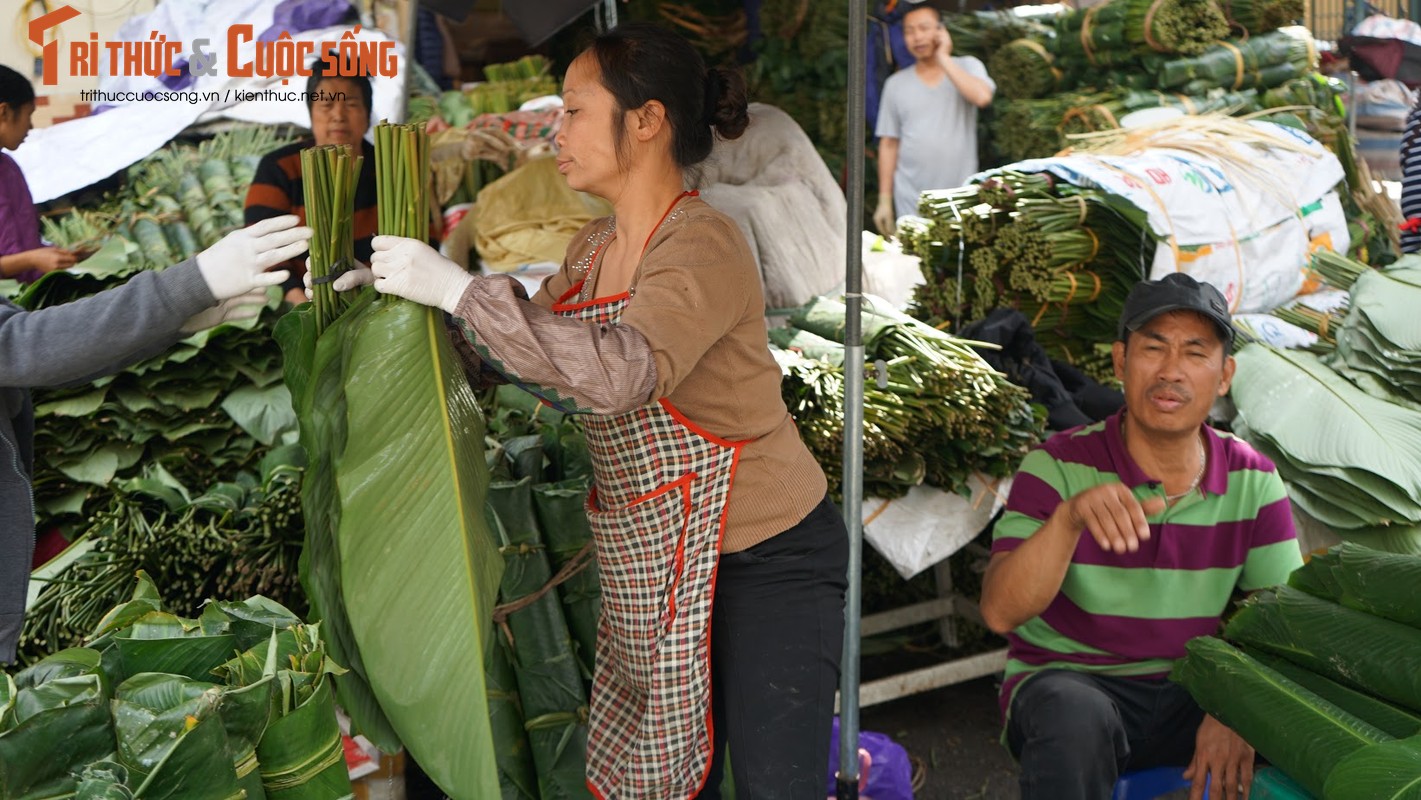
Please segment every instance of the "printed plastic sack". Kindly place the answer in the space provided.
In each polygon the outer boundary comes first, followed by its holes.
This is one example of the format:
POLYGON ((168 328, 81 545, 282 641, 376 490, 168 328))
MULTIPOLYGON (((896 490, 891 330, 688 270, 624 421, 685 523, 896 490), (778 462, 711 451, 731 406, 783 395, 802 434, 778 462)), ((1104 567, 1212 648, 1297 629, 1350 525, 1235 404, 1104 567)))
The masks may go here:
MULTIPOLYGON (((885 734, 869 731, 859 731, 860 780, 860 800, 913 800, 912 779, 912 766, 906 750, 885 734)), ((836 774, 839 768, 839 749, 840 721, 836 715, 833 722, 829 769, 827 780, 827 796, 831 798, 836 794, 836 774)))

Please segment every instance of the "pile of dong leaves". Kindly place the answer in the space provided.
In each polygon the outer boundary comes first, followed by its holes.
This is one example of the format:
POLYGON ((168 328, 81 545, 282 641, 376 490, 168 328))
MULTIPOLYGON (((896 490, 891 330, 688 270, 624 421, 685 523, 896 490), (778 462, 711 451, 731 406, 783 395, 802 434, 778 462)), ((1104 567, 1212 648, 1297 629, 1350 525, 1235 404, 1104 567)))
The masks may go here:
MULTIPOLYGON (((176 612, 195 615, 205 598, 264 594, 303 614, 306 603, 295 576, 303 529, 298 493, 304 461, 294 444, 296 420, 281 373, 281 353, 271 333, 284 308, 275 289, 259 318, 224 324, 182 340, 163 353, 91 383, 61 388, 32 387, 36 414, 34 493, 37 528, 41 535, 56 529, 71 543, 67 552, 42 568, 33 587, 18 660, 22 665, 78 642, 108 607, 124 599, 136 569, 146 570, 167 592, 167 601, 176 612)), ((0 294, 30 311, 53 307, 114 287, 141 270, 167 268, 126 235, 133 228, 112 210, 137 206, 157 196, 180 196, 183 173, 174 166, 223 152, 233 167, 228 194, 244 195, 257 151, 281 144, 268 134, 237 131, 200 145, 174 144, 129 169, 127 184, 98 203, 46 221, 47 234, 60 244, 98 250, 70 270, 48 274, 30 285, 0 280, 0 294)), ((231 230, 241 219, 228 213, 214 229, 199 219, 200 245, 231 230)))

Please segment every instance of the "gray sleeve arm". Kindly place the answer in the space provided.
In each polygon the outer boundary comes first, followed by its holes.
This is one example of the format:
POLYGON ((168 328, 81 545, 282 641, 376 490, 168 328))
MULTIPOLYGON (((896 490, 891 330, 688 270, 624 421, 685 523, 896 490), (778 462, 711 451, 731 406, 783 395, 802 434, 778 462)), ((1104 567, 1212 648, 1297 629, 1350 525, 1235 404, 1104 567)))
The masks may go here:
POLYGON ((0 387, 49 387, 86 381, 118 370, 163 351, 181 338, 179 328, 190 317, 216 304, 193 258, 160 272, 141 272, 119 286, 73 302, 29 312, 7 304, 0 308, 0 387))
POLYGON ((656 366, 650 345, 641 333, 626 325, 596 325, 558 315, 519 296, 516 279, 506 276, 475 277, 456 308, 452 321, 485 364, 566 412, 612 414, 628 412, 647 403, 656 384, 656 366))

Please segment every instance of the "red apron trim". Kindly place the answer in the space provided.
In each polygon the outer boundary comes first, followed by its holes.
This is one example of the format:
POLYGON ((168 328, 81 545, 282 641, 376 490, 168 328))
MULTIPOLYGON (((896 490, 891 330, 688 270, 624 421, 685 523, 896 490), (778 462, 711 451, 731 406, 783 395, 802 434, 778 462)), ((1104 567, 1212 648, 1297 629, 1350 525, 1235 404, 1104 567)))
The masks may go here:
MULTIPOLYGON (((692 480, 700 476, 694 472, 688 472, 680 478, 657 488, 632 500, 624 506, 616 509, 602 509, 597 503, 597 492, 595 486, 589 491, 588 506, 593 512, 601 512, 625 510, 653 499, 672 490, 687 488, 692 480)), ((688 492, 682 500, 688 514, 691 509, 691 504, 688 492)))
MULTIPOLYGON (((695 791, 687 799, 691 800, 701 793, 713 767, 716 756, 714 749, 715 738, 713 716, 714 703, 712 690, 711 702, 707 704, 706 727, 709 740, 712 744, 712 752, 705 771, 700 780, 695 791)), ((718 563, 723 547, 723 537, 728 519, 729 507, 728 501, 722 510, 716 543, 717 561, 710 578, 710 593, 714 599, 718 576, 718 563)), ((707 672, 713 675, 712 668, 712 638, 714 611, 714 606, 712 601, 711 613, 707 620, 707 632, 704 638, 705 663, 707 672)), ((728 484, 727 495, 732 491, 741 451, 738 447, 733 452, 728 484)))
POLYGON ((615 303, 630 297, 630 292, 624 292, 618 295, 602 298, 595 298, 591 300, 579 303, 566 303, 567 300, 580 294, 586 279, 578 282, 565 293, 549 309, 554 312, 572 312, 599 305, 615 303))
POLYGON ((662 398, 657 402, 679 423, 695 434, 707 440, 724 447, 737 449, 737 459, 739 448, 755 440, 750 439, 735 441, 720 437, 710 432, 687 417, 666 398, 662 398))

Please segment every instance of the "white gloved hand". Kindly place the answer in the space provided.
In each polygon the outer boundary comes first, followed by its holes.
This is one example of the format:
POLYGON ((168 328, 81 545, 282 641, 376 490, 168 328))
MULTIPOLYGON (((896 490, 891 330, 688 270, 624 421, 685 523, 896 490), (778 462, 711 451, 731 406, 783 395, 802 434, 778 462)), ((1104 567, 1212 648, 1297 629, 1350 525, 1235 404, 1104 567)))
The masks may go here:
POLYGON ((421 240, 386 235, 375 237, 372 241, 373 253, 371 267, 374 277, 374 288, 383 294, 391 294, 452 313, 474 277, 421 240))
POLYGON ((886 237, 890 237, 895 234, 896 228, 892 197, 888 195, 881 194, 875 211, 873 215, 873 221, 880 234, 886 237))
POLYGON ((243 295, 256 288, 282 284, 289 276, 288 270, 267 273, 267 269, 289 260, 305 252, 313 232, 311 228, 299 225, 299 218, 293 214, 265 220, 232 232, 196 256, 198 267, 211 293, 219 301, 243 295))
POLYGON ((263 288, 255 288, 248 293, 223 300, 214 306, 189 318, 178 330, 184 335, 190 335, 216 326, 223 323, 252 318, 257 316, 268 301, 267 290, 263 288))
MULTIPOLYGON (((341 274, 331 285, 336 292, 343 292, 373 283, 375 278, 369 266, 355 259, 355 267, 341 274)), ((309 256, 306 260, 306 271, 303 277, 304 292, 307 300, 312 300, 312 278, 310 270, 310 261, 309 256)))

